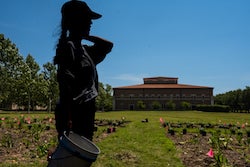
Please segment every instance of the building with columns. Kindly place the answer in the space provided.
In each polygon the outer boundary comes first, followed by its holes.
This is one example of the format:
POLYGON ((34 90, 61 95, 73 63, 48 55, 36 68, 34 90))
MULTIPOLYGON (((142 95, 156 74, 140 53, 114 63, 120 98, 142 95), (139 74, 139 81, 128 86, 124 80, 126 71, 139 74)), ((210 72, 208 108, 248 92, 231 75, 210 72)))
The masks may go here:
POLYGON ((212 105, 214 103, 213 96, 213 87, 202 86, 198 86, 185 84, 178 84, 178 78, 168 77, 153 77, 151 78, 144 78, 144 83, 137 85, 125 86, 113 88, 114 93, 113 96, 113 110, 139 110, 137 105, 140 100, 145 106, 145 110, 153 110, 153 103, 156 102, 161 105, 161 110, 168 110, 167 106, 166 104, 170 101, 175 104, 177 110, 181 108, 181 103, 184 102, 190 103, 193 106, 200 104, 212 105))

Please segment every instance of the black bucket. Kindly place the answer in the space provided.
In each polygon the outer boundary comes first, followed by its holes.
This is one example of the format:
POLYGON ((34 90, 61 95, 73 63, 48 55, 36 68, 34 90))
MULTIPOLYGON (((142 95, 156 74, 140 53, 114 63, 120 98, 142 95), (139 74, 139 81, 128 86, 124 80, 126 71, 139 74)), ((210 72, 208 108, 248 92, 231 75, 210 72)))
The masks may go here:
POLYGON ((97 157, 100 153, 100 149, 92 142, 86 138, 77 134, 70 132, 67 136, 65 131, 64 136, 61 137, 61 138, 58 146, 55 151, 52 155, 51 159, 49 161, 48 167, 90 167, 93 162, 97 159, 97 157))

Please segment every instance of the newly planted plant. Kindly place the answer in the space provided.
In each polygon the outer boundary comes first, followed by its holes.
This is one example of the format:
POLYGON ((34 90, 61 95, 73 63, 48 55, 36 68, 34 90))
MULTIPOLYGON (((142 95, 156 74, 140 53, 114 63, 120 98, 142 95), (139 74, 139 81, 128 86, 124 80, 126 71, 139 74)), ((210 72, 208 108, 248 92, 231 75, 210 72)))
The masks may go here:
POLYGON ((169 128, 168 133, 172 135, 175 135, 175 130, 173 128, 169 128))
POLYGON ((224 156, 222 152, 222 148, 227 148, 229 141, 230 140, 223 137, 220 137, 220 133, 216 132, 211 135, 213 136, 209 138, 209 142, 211 145, 213 149, 214 147, 215 152, 214 153, 214 158, 216 161, 216 166, 219 167, 226 167, 228 165, 228 161, 226 157, 224 156))
POLYGON ((202 136, 206 136, 207 133, 205 129, 204 128, 200 128, 200 130, 199 131, 202 136))
POLYGON ((185 127, 182 131, 182 134, 187 134, 187 129, 185 127))
POLYGON ((7 148, 12 148, 14 145, 14 140, 11 134, 7 133, 5 134, 4 134, 1 140, 1 145, 7 148))
POLYGON ((220 149, 218 152, 214 154, 214 158, 216 161, 216 166, 219 167, 228 167, 228 161, 226 157, 222 154, 221 150, 220 149))
POLYGON ((240 145, 242 144, 243 134, 241 131, 239 131, 236 136, 236 138, 238 142, 239 146, 240 145))
POLYGON ((42 157, 46 155, 48 152, 50 146, 50 142, 49 144, 46 140, 43 144, 37 146, 37 153, 38 157, 42 157))
POLYGON ((26 148, 27 150, 31 144, 31 141, 29 139, 25 138, 22 140, 22 142, 26 148))
POLYGON ((33 137, 33 138, 35 141, 35 142, 39 141, 40 137, 40 133, 41 134, 43 130, 42 125, 38 124, 33 124, 31 128, 31 133, 33 137))
POLYGON ((247 137, 249 137, 250 139, 250 129, 249 129, 245 132, 247 133, 247 137))

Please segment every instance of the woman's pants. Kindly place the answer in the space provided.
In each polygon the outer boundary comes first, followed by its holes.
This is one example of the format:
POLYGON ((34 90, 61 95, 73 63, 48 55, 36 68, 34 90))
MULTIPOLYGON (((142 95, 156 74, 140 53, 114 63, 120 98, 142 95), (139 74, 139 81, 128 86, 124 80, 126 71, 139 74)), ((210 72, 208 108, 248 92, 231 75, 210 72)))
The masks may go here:
POLYGON ((62 136, 64 132, 64 131, 68 131, 72 130, 73 132, 92 140, 94 131, 94 124, 96 107, 95 106, 95 100, 91 100, 91 101, 79 104, 74 104, 71 111, 70 112, 66 111, 65 110, 64 104, 59 103, 56 107, 55 114, 56 124, 56 128, 58 133, 58 137, 62 136), (69 125, 69 121, 73 122, 72 123, 72 127, 70 129, 69 125))

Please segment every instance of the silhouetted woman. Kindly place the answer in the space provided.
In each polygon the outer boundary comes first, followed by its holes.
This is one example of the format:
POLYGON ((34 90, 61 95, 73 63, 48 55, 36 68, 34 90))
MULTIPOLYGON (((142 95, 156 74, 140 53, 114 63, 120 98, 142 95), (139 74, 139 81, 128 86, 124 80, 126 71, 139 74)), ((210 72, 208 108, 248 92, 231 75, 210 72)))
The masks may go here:
POLYGON ((98 77, 96 69, 96 65, 102 61, 111 50, 113 46, 113 43, 99 37, 89 35, 92 20, 99 19, 101 15, 92 11, 85 2, 74 0, 67 2, 62 6, 61 12, 62 16, 61 25, 61 34, 56 51, 56 55, 53 62, 58 65, 58 72, 57 76, 59 85, 60 95, 60 101, 56 108, 55 116, 56 120, 56 126, 59 137, 63 135, 63 132, 71 130, 76 133, 89 139, 92 140, 94 128, 94 119, 96 110, 95 101, 98 90, 98 77), (83 39, 90 41, 94 44, 90 46, 81 44, 83 39))

